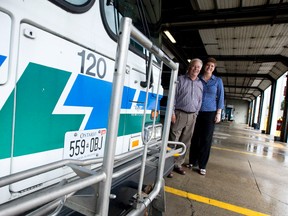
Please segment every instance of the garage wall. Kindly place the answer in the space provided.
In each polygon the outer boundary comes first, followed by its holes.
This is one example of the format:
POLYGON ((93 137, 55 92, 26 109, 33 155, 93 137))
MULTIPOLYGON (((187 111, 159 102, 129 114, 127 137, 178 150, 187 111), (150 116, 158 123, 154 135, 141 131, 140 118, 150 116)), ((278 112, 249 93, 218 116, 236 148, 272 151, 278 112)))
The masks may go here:
POLYGON ((248 124, 248 117, 249 103, 248 101, 238 100, 226 100, 226 105, 233 105, 235 110, 234 111, 234 121, 235 123, 239 123, 248 124))

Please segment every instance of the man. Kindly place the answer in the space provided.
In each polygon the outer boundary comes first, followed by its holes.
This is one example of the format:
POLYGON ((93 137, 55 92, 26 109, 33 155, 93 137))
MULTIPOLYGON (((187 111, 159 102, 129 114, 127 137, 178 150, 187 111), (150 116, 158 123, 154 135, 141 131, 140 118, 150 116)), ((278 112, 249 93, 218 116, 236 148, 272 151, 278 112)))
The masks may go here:
MULTIPOLYGON (((190 60, 188 69, 186 74, 178 77, 178 83, 176 88, 174 110, 172 115, 170 131, 170 136, 169 140, 183 142, 186 146, 188 151, 193 133, 197 115, 200 109, 202 101, 202 97, 203 87, 202 83, 198 77, 198 73, 199 74, 203 65, 202 61, 197 58, 190 60)), ((185 159, 185 155, 175 158, 175 162, 174 171, 184 176, 186 173, 182 167, 185 159)), ((173 175, 171 172, 167 177, 172 177, 173 175)))

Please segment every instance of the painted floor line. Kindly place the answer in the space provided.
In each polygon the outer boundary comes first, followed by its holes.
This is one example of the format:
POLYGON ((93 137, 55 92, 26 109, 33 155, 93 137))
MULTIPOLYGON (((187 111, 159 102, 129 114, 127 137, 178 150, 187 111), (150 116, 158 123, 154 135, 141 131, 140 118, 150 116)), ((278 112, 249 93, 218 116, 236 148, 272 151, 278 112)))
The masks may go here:
POLYGON ((190 193, 180 190, 166 186, 165 187, 165 191, 169 193, 196 201, 211 205, 234 212, 244 215, 251 216, 269 216, 269 215, 255 211, 245 208, 234 205, 220 201, 213 199, 190 193))

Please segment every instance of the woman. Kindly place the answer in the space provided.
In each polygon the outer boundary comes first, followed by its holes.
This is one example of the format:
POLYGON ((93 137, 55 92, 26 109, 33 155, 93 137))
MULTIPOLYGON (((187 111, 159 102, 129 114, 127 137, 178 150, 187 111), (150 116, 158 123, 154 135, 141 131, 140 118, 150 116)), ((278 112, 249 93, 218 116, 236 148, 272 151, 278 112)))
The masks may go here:
POLYGON ((208 58, 205 63, 204 67, 204 72, 199 77, 202 82, 203 86, 203 92, 202 103, 200 111, 197 117, 196 123, 191 143, 189 159, 189 163, 186 167, 190 167, 199 165, 199 172, 202 176, 206 174, 206 166, 208 162, 209 158, 215 124, 221 122, 221 112, 224 107, 224 89, 222 79, 213 75, 213 73, 217 64, 216 60, 213 58, 208 58))

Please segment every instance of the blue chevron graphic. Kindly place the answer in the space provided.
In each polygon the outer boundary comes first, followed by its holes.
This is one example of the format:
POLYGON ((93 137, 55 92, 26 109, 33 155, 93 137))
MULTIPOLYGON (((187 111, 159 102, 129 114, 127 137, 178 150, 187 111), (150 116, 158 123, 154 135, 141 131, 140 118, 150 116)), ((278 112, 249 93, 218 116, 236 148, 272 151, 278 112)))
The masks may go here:
MULTIPOLYGON (((150 110, 155 109, 156 101, 156 94, 152 93, 148 93, 148 100, 147 109, 150 110)), ((138 101, 142 103, 139 103, 136 105, 140 106, 142 105, 143 107, 145 100, 146 96, 146 92, 142 91, 141 91, 139 95, 138 101)), ((160 101, 162 97, 163 96, 159 95, 158 100, 160 101)), ((158 103, 158 106, 157 110, 161 109, 159 107, 160 107, 160 103, 158 103)))
POLYGON ((0 55, 0 68, 6 59, 8 57, 6 56, 0 55))
POLYGON ((76 79, 74 85, 73 85, 69 94, 64 104, 65 106, 92 107, 93 109, 89 117, 89 119, 85 127, 85 129, 103 128, 107 128, 108 122, 108 116, 110 100, 112 85, 111 83, 100 80, 79 74, 76 79))
MULTIPOLYGON (((78 74, 76 79, 64 103, 64 106, 85 107, 91 107, 92 109, 86 125, 85 130, 93 129, 98 128, 108 128, 108 114, 110 106, 110 100, 112 89, 112 83, 102 80, 80 74, 78 74)), ((132 109, 132 102, 136 92, 136 90, 132 88, 125 86, 123 90, 123 95, 121 105, 121 109, 132 109)), ((152 93, 149 93, 148 98, 148 102, 147 109, 149 110, 154 109, 156 101, 156 95, 152 93)), ((144 104, 146 92, 141 91, 137 100, 138 101, 137 106, 143 106, 144 104)), ((159 102, 158 104, 158 110, 159 108, 159 102)), ((159 96, 159 101, 161 98, 159 96)))
MULTIPOLYGON (((87 76, 79 74, 76 79, 64 103, 65 106, 89 107, 93 108, 86 125, 85 130, 93 129, 98 128, 107 128, 108 124, 108 115, 110 104, 110 100, 112 89, 112 83, 87 76)), ((132 101, 135 94, 136 90, 128 87, 124 87, 123 94, 123 99, 121 105, 121 109, 131 109, 132 105, 132 101)))

